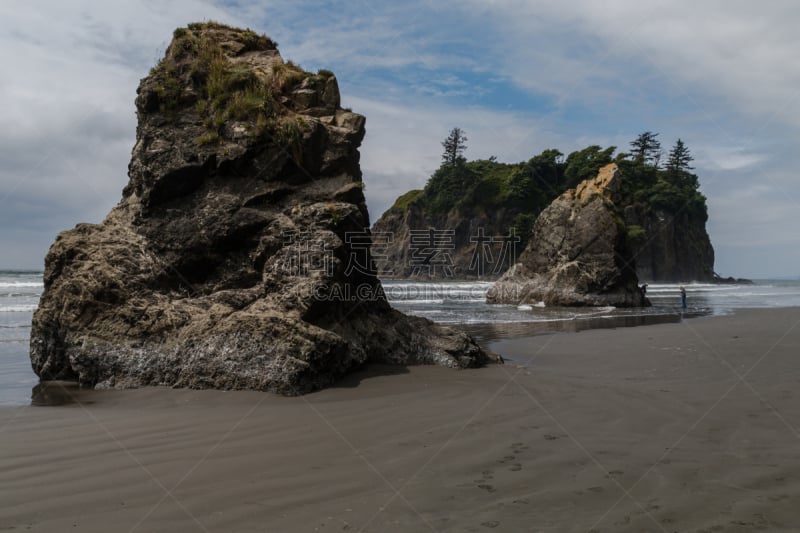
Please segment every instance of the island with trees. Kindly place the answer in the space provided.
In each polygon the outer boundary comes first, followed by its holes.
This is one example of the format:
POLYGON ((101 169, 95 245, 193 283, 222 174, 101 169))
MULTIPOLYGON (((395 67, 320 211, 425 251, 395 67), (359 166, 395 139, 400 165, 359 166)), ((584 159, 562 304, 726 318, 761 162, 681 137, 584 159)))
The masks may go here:
POLYGON ((455 127, 443 142, 442 161, 423 188, 402 194, 372 227, 374 237, 384 243, 383 253, 375 254, 378 271, 384 277, 417 277, 466 279, 497 278, 509 268, 525 247, 536 218, 558 196, 596 174, 605 165, 616 163, 622 175, 620 208, 639 279, 643 281, 719 281, 714 271, 714 251, 705 227, 708 217, 706 198, 700 191, 699 177, 693 172, 691 151, 683 140, 677 139, 669 150, 663 151, 658 133, 645 131, 632 140, 628 152, 618 151, 616 147, 589 146, 565 155, 557 149, 547 149, 523 162, 505 163, 494 158, 469 160, 465 157, 468 139, 465 130, 455 127))

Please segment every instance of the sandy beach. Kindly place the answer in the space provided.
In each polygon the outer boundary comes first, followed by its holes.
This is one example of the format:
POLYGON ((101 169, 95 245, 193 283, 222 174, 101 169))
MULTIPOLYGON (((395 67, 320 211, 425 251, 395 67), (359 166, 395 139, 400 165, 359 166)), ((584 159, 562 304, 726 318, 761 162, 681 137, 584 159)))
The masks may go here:
POLYGON ((325 391, 296 399, 263 393, 149 389, 121 391, 69 391, 75 402, 60 406, 0 408, 0 531, 216 531, 369 531, 704 532, 797 531, 800 527, 800 325, 800 309, 741 310, 733 316, 696 319, 674 324, 550 334, 496 341, 489 347, 505 356, 508 364, 463 372, 434 367, 370 368, 325 391))

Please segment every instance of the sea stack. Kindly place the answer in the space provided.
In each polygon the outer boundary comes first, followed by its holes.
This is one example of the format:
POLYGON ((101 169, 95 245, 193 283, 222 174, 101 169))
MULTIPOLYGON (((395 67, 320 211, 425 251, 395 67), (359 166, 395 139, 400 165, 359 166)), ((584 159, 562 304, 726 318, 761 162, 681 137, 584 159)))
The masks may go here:
POLYGON ((568 190, 552 202, 536 219, 529 242, 519 259, 489 290, 487 297, 489 303, 529 304, 541 302, 554 306, 608 306, 627 307, 649 305, 639 292, 635 264, 626 239, 626 227, 621 213, 616 204, 619 198, 621 175, 616 163, 601 167, 597 176, 583 181, 574 189, 568 190))
POLYGON ((98 388, 155 385, 200 388, 268 390, 292 396, 321 388, 366 362, 438 364, 451 367, 473 367, 488 361, 488 356, 466 334, 394 311, 387 303, 373 266, 368 214, 363 194, 358 148, 365 133, 365 117, 341 108, 337 79, 329 70, 312 74, 284 60, 269 37, 215 23, 203 23, 177 29, 163 59, 140 84, 136 97, 137 133, 122 199, 101 224, 82 224, 59 235, 45 259, 45 289, 31 327, 31 362, 41 379, 63 379, 98 388))

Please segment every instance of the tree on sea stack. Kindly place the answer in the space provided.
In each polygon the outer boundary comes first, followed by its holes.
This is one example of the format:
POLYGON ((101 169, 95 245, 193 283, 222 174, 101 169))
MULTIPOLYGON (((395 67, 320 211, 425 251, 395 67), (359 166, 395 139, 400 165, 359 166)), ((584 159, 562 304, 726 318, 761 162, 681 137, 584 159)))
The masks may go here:
POLYGON ((657 138, 659 134, 647 131, 640 134, 634 141, 629 143, 633 150, 631 154, 636 162, 648 163, 658 168, 662 152, 660 142, 657 138))
POLYGON ((670 152, 667 165, 667 169, 674 172, 691 170, 694 168, 688 164, 695 159, 691 156, 690 152, 681 139, 679 138, 670 152))
POLYGON ((612 162, 616 146, 611 146, 604 149, 597 145, 593 145, 584 149, 570 153, 566 160, 566 164, 564 174, 566 182, 565 185, 569 188, 574 188, 581 182, 596 176, 600 168, 612 162))
POLYGON ((444 148, 444 152, 442 156, 443 163, 447 164, 454 165, 460 162, 465 162, 463 154, 466 149, 466 142, 468 139, 464 131, 458 127, 454 127, 446 139, 441 143, 444 148))

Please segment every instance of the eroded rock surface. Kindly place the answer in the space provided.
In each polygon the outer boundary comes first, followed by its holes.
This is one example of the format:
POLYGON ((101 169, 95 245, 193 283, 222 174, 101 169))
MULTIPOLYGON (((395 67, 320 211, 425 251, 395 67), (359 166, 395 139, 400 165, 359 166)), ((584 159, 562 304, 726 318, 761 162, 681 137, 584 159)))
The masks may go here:
POLYGON ((283 59, 269 37, 213 23, 204 23, 178 29, 164 59, 141 82, 136 100, 138 120, 137 135, 122 200, 100 225, 82 224, 59 235, 46 257, 45 290, 31 328, 32 369, 43 379, 66 379, 97 387, 156 385, 205 388, 269 390, 284 394, 299 394, 323 387, 367 361, 402 364, 425 363, 465 368, 485 363, 489 357, 466 334, 391 310, 374 273, 370 251, 369 219, 362 190, 358 148, 365 132, 365 117, 340 108, 337 80, 331 72, 308 73, 283 59))
POLYGON ((617 306, 624 307, 646 305, 639 292, 634 260, 626 241, 626 228, 620 212, 614 202, 618 199, 621 175, 615 163, 601 168, 597 177, 582 182, 574 189, 570 189, 555 200, 537 218, 528 244, 517 262, 489 290, 487 300, 491 303, 525 304, 543 302, 547 305, 564 306, 617 306))

